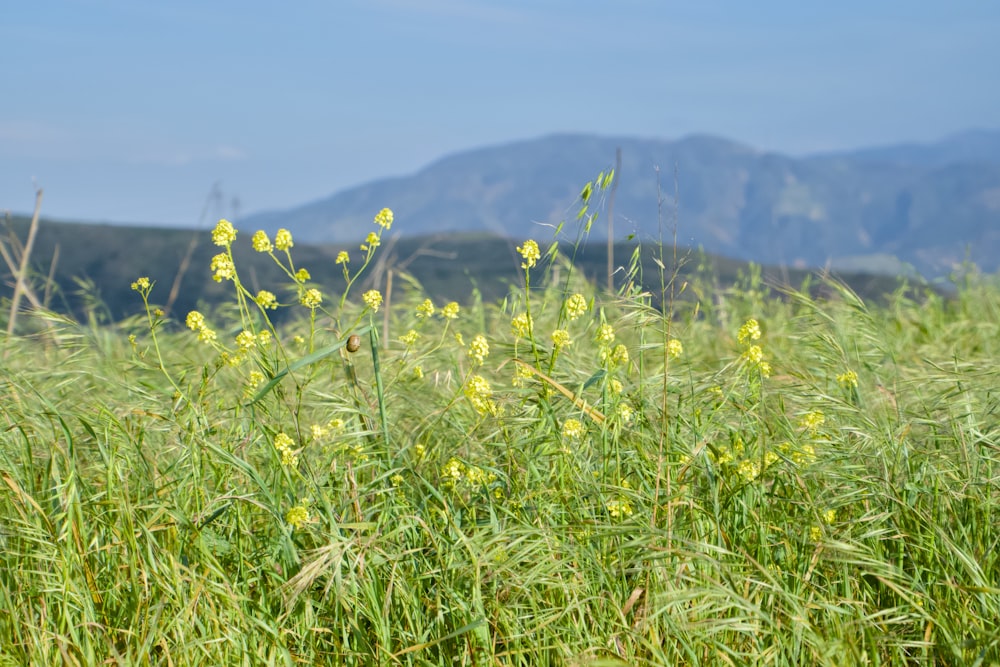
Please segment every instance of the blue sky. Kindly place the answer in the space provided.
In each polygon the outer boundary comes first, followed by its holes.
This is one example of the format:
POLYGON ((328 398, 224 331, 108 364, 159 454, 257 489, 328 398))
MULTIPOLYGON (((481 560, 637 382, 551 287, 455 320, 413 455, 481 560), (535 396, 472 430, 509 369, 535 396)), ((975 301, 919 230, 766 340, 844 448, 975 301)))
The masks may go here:
POLYGON ((411 173, 442 155, 469 148, 567 131, 671 139, 694 133, 709 133, 792 154, 909 141, 930 141, 964 129, 1000 126, 1000 4, 981 0, 866 2, 607 0, 340 0, 283 2, 244 0, 8 0, 0 9, 0 208, 24 212, 33 205, 35 184, 45 189, 44 213, 57 218, 195 226, 215 183, 222 195, 207 213, 209 218, 298 205, 375 178, 411 173))

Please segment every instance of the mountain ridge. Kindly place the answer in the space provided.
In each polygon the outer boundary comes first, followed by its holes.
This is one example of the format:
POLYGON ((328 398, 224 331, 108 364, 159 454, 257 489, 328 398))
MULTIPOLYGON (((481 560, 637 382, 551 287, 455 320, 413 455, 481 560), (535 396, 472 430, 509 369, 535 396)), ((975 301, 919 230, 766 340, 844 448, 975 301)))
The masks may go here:
MULTIPOLYGON (((715 135, 697 134, 673 140, 560 133, 456 152, 438 158, 412 174, 371 181, 294 208, 248 216, 241 224, 273 231, 283 226, 310 243, 337 243, 363 237, 375 212, 386 206, 394 210, 402 234, 431 234, 455 231, 486 231, 515 238, 544 237, 550 227, 572 218, 582 185, 613 165, 616 148, 622 147, 623 160, 616 202, 616 237, 632 234, 643 240, 660 238, 664 224, 662 203, 666 204, 668 225, 672 227, 676 167, 678 242, 744 260, 802 267, 836 265, 840 259, 856 267, 870 257, 872 270, 888 255, 929 275, 942 275, 968 257, 990 272, 998 268, 1000 216, 1000 130, 970 130, 927 145, 914 143, 796 157, 760 149, 715 135)), ((591 229, 595 239, 606 237, 604 220, 591 229)))

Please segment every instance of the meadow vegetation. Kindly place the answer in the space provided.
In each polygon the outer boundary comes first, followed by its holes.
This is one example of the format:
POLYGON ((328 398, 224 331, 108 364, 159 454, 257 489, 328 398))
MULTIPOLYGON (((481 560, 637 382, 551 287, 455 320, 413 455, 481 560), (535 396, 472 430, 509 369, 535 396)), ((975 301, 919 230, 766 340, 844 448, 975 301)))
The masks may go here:
MULTIPOLYGON (((356 288, 395 221, 385 208, 362 246, 335 257, 345 288, 332 294, 297 263, 291 234, 246 233, 221 220, 212 234, 218 252, 201 274, 231 290, 228 306, 166 317, 159 276, 136 276, 132 288, 146 315, 103 327, 37 311, 33 333, 4 340, 0 445, 0 664, 687 665, 1000 664, 1000 288, 970 272, 952 297, 901 289, 873 307, 834 281, 821 300, 804 288, 775 299, 752 270, 733 288, 718 289, 710 279, 677 280, 676 258, 656 257, 662 269, 657 293, 641 288, 641 247, 626 265, 618 294, 602 293, 573 269, 572 248, 525 240, 517 246, 524 281, 501 301, 435 302, 414 282, 397 278, 393 291, 356 288), (232 252, 240 243, 271 259, 284 279, 251 290, 232 252)), ((577 242, 594 219, 583 211, 577 242)))

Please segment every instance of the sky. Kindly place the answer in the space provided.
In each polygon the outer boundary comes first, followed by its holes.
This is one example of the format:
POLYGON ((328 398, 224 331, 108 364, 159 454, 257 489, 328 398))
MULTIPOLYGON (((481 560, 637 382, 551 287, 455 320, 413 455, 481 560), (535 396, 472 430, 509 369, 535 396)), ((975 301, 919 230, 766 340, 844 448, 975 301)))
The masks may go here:
POLYGON ((0 211, 31 212, 37 188, 44 188, 43 214, 51 218, 198 227, 215 218, 298 206, 370 180, 413 173, 446 154, 563 132, 669 139, 704 132, 792 155, 912 141, 934 141, 961 130, 1000 127, 1000 2, 899 0, 825 2, 718 0, 294 0, 1 0, 0 5, 0 211))

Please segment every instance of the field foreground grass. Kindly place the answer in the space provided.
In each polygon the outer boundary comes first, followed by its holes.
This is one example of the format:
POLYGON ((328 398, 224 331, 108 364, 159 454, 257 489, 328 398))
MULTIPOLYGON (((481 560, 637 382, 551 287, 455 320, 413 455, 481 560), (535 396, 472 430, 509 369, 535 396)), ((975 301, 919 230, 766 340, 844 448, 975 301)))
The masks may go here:
MULTIPOLYGON (((145 276, 133 285, 149 316, 110 327, 87 326, 39 313, 36 335, 5 339, 0 457, 0 664, 701 665, 1000 664, 1000 289, 970 277, 952 298, 901 291, 875 309, 835 283, 822 302, 798 291, 770 300, 751 275, 737 290, 713 291, 709 280, 680 286, 664 278, 663 302, 685 290, 668 317, 628 285, 618 296, 596 293, 553 254, 547 264, 531 241, 521 246, 526 284, 500 304, 433 304, 412 284, 391 296, 371 289, 357 299, 326 295, 292 264, 291 239, 253 237, 254 249, 271 254, 289 276, 287 299, 246 287, 229 258, 236 234, 219 225, 215 278, 233 284, 233 308, 168 322, 156 308, 161 288, 145 276), (277 328, 270 324, 271 307, 298 309, 303 317, 277 328)), ((380 236, 361 248, 367 267, 380 236)), ((348 292, 358 276, 343 262, 348 292)))

